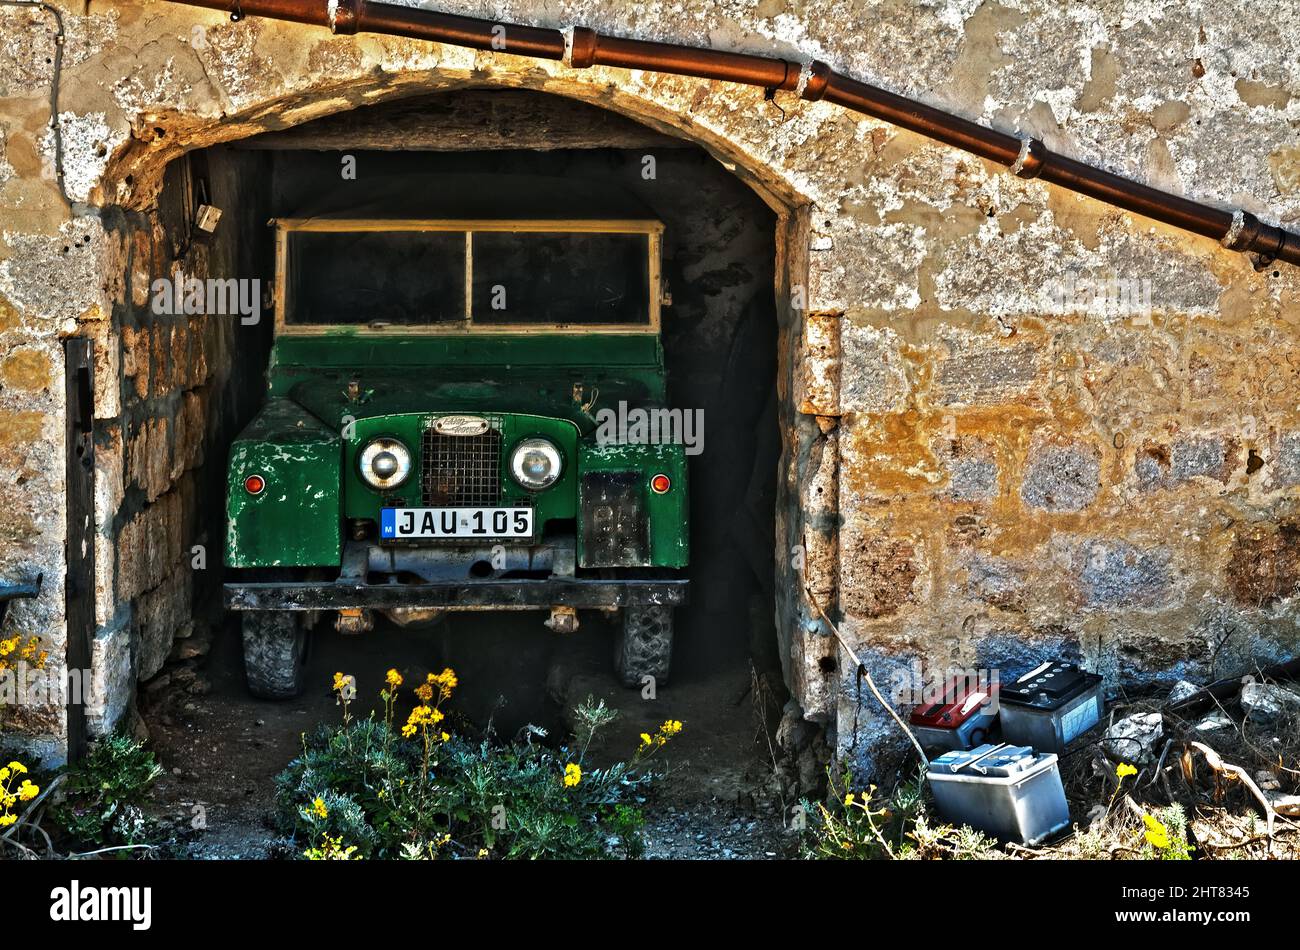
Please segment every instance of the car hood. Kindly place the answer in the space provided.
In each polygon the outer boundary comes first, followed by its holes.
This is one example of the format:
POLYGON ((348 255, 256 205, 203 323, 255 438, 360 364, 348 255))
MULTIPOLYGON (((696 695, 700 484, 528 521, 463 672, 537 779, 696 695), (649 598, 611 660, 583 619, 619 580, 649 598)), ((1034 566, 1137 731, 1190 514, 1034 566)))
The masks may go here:
POLYGON ((318 372, 301 381, 280 380, 280 391, 330 426, 341 427, 346 420, 398 414, 443 412, 520 413, 568 419, 585 432, 594 427, 593 414, 606 407, 616 409, 621 401, 632 407, 655 407, 663 405, 662 382, 655 373, 549 370, 477 367, 470 371, 434 367, 421 372, 401 371, 318 372), (574 397, 574 385, 581 385, 585 403, 596 397, 595 404, 585 413, 574 397))
POLYGON ((322 336, 280 336, 275 345, 270 373, 271 395, 288 397, 328 425, 339 429, 347 420, 406 413, 521 413, 570 419, 585 432, 596 424, 574 396, 579 386, 583 404, 594 402, 591 412, 620 406, 651 408, 664 407, 666 397, 662 350, 654 334, 479 334, 427 336, 341 333, 322 336))

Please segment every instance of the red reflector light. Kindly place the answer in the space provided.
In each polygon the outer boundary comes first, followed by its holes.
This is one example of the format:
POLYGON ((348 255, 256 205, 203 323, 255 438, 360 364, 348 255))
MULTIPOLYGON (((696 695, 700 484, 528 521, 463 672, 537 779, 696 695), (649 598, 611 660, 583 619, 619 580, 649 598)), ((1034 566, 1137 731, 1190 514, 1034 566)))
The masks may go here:
POLYGON ((252 495, 258 495, 265 489, 266 485, 264 478, 259 475, 249 475, 244 482, 244 486, 247 492, 252 495))
POLYGON ((661 473, 653 476, 650 483, 652 490, 658 494, 663 494, 668 492, 671 487, 671 480, 667 475, 661 473))

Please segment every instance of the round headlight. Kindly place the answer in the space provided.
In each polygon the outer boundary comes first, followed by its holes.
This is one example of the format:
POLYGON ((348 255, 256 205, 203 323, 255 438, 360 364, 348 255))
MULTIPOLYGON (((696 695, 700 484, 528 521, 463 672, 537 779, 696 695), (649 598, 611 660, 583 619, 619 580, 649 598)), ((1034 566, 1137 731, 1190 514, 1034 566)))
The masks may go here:
POLYGON ((409 450, 398 440, 381 436, 367 443, 358 457, 359 472, 363 480, 371 487, 385 490, 395 488, 403 483, 411 472, 411 458, 409 450))
POLYGON ((546 439, 538 438, 531 438, 520 441, 512 453, 510 467, 513 478, 523 488, 534 491, 544 489, 555 483, 561 475, 562 463, 559 451, 556 446, 546 439))

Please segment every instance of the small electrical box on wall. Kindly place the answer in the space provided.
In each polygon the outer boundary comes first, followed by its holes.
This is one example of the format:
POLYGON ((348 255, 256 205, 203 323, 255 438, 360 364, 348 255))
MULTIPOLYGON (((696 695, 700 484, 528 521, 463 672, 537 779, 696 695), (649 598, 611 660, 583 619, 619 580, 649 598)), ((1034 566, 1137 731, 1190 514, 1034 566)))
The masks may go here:
POLYGON ((199 204, 195 216, 194 225, 196 229, 210 234, 214 233, 223 213, 220 208, 207 204, 199 204))

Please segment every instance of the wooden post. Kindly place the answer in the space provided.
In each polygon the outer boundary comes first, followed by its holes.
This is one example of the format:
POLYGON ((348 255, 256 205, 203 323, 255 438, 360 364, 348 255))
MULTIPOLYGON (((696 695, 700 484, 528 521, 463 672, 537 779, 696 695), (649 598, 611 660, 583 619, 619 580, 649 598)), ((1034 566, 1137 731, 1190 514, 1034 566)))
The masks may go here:
POLYGON ((95 626, 95 544, 93 420, 94 412, 93 362, 94 344, 90 338, 76 337, 65 340, 66 492, 67 528, 65 554, 66 672, 79 671, 76 678, 67 677, 68 689, 66 712, 68 760, 73 763, 84 756, 87 742, 85 700, 90 687, 91 647, 95 626))

